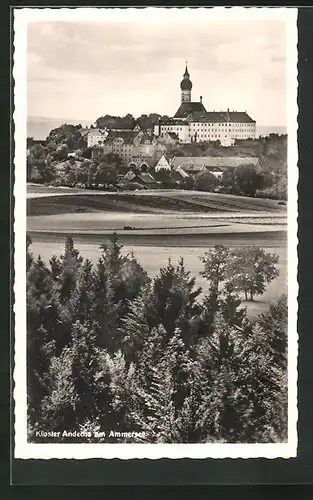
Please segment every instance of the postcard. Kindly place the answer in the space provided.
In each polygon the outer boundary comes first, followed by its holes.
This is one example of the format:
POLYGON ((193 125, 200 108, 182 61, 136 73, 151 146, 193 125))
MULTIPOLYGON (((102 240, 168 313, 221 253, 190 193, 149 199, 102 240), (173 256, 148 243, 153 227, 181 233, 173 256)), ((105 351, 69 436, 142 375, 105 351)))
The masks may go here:
POLYGON ((297 367, 298 345, 297 320, 297 190, 298 172, 297 133, 297 8, 38 8, 13 8, 14 164, 14 457, 22 459, 247 458, 289 458, 297 456, 297 367))

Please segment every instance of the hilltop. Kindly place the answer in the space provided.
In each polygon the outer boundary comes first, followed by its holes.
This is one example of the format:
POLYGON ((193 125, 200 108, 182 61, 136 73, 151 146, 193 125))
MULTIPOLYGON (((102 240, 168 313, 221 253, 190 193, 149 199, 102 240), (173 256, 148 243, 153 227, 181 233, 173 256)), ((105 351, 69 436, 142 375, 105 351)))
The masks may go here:
MULTIPOLYGON (((83 119, 78 120, 70 118, 54 117, 39 117, 29 116, 27 119, 27 136, 32 137, 36 140, 45 140, 49 134, 51 130, 57 128, 65 123, 76 125, 81 124, 84 128, 87 124, 89 126, 94 123, 94 120, 81 118, 83 119)), ((283 126, 263 126, 261 125, 256 127, 256 132, 257 138, 259 135, 266 136, 272 134, 279 134, 279 135, 287 133, 287 128, 283 126)))

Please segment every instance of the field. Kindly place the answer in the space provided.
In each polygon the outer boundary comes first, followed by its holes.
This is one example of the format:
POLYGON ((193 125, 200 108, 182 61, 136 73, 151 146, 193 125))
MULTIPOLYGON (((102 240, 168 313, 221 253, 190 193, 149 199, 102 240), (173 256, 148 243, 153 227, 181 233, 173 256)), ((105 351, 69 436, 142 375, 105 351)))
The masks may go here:
POLYGON ((27 230, 31 236, 33 243, 31 249, 36 257, 39 253, 47 263, 53 254, 58 255, 62 252, 65 238, 68 233, 73 235, 76 246, 84 256, 95 262, 100 254, 99 245, 107 240, 114 231, 117 235, 125 253, 133 250, 139 261, 151 277, 157 274, 161 265, 166 264, 169 258, 176 262, 182 255, 186 266, 197 279, 197 285, 207 291, 207 283, 199 274, 202 268, 199 258, 209 247, 219 243, 230 246, 243 245, 259 245, 279 255, 280 259, 279 267, 280 275, 268 288, 264 295, 252 303, 246 303, 249 314, 253 315, 267 308, 269 302, 287 290, 287 220, 286 209, 275 201, 189 191, 145 191, 126 193, 111 193, 30 186, 28 190, 27 211, 27 230))
POLYGON ((27 206, 29 215, 48 215, 65 213, 111 211, 145 213, 166 213, 173 212, 202 213, 241 212, 250 213, 266 212, 280 214, 284 214, 286 210, 275 200, 271 200, 193 191, 169 190, 152 190, 133 192, 108 193, 99 191, 89 191, 76 189, 48 188, 33 185, 28 188, 27 196, 28 200, 27 206))

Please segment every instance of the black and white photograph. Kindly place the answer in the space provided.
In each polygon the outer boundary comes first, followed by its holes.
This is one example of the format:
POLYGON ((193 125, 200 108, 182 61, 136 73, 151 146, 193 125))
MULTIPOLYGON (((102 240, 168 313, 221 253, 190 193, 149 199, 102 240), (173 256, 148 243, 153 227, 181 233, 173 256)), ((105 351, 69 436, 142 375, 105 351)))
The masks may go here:
POLYGON ((14 229, 15 303, 14 436, 16 458, 289 458, 297 456, 297 102, 297 8, 160 8, 139 8, 14 9, 14 112, 15 142, 14 229))

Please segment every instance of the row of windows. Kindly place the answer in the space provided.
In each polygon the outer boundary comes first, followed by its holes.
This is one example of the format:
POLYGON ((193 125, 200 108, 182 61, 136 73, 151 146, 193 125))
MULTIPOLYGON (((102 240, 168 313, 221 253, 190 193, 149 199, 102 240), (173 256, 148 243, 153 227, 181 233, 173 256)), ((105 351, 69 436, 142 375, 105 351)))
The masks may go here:
POLYGON ((212 138, 214 139, 221 138, 221 137, 225 139, 240 138, 249 138, 250 136, 244 133, 242 134, 237 133, 230 136, 229 135, 213 134, 200 133, 196 136, 199 138, 209 139, 212 138))
MULTIPOLYGON (((224 134, 229 135, 236 133, 251 134, 252 132, 243 129, 239 129, 233 130, 233 131, 229 129, 229 130, 224 129, 222 130, 210 129, 206 129, 205 132, 207 133, 211 133, 220 132, 224 134)), ((199 130, 195 130, 195 132, 201 133, 205 131, 201 129, 199 132, 199 130)))
POLYGON ((239 128, 237 127, 244 128, 251 128, 255 125, 253 124, 248 124, 240 123, 242 124, 224 123, 217 123, 213 124, 204 122, 202 123, 199 122, 195 123, 191 123, 192 128, 193 127, 225 127, 239 128))
MULTIPOLYGON (((253 123, 233 123, 229 122, 225 123, 221 123, 213 122, 215 123, 203 122, 193 122, 190 124, 192 127, 197 126, 205 126, 205 127, 209 126, 214 127, 214 126, 225 127, 238 127, 251 128, 255 126, 255 124, 253 123)), ((163 125, 162 124, 161 129, 168 130, 182 130, 189 126, 186 124, 185 126, 169 125, 163 125)))
POLYGON ((165 126, 161 126, 161 129, 163 129, 171 131, 175 130, 173 131, 180 130, 180 131, 184 130, 182 129, 187 127, 187 125, 183 127, 173 126, 169 126, 163 125, 165 126))

